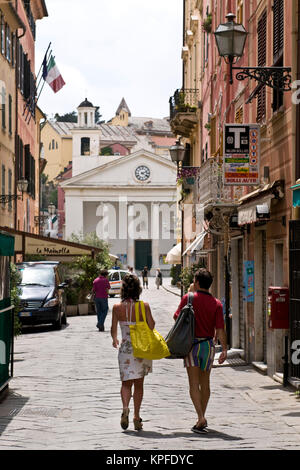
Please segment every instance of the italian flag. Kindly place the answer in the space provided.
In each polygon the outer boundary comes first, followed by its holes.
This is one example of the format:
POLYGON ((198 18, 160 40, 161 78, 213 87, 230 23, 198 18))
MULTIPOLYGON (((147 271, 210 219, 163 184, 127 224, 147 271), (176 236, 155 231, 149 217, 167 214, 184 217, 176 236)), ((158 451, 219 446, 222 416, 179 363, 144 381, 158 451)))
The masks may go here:
POLYGON ((65 83, 57 67, 54 59, 52 55, 47 65, 45 58, 43 64, 43 77, 44 79, 49 85, 53 90, 56 94, 65 84, 65 83))

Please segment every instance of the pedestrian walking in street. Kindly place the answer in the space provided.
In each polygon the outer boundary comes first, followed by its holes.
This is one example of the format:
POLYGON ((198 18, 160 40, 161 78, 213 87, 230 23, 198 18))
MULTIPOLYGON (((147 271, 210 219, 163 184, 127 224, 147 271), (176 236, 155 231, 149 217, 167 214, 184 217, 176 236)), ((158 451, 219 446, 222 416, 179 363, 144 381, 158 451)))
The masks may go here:
MULTIPOLYGON (((220 365, 227 359, 227 346, 226 335, 224 329, 224 321, 222 305, 220 301, 212 296, 209 291, 213 278, 210 272, 202 268, 194 275, 194 285, 193 304, 195 319, 195 337, 192 349, 188 356, 184 357, 184 364, 188 375, 190 396, 198 417, 197 423, 193 426, 192 431, 198 433, 206 432, 207 422, 205 415, 210 395, 210 374, 214 359, 215 349, 214 337, 215 333, 221 344, 222 348, 222 352, 219 358, 220 365)), ((177 310, 174 315, 174 320, 178 317, 183 307, 187 304, 188 298, 188 294, 183 297, 177 310)))
POLYGON ((159 268, 156 271, 156 277, 155 281, 157 288, 158 290, 159 288, 162 284, 162 274, 159 268))
MULTIPOLYGON (((113 341, 113 347, 118 348, 119 344, 117 333, 119 324, 121 329, 122 339, 118 353, 118 358, 120 374, 120 378, 122 383, 121 390, 121 396, 123 407, 123 411, 121 417, 121 426, 124 430, 128 428, 129 422, 129 405, 132 394, 132 386, 134 389, 133 393, 134 411, 133 422, 135 430, 141 430, 143 426, 140 411, 143 397, 144 383, 144 378, 148 373, 152 372, 152 360, 136 358, 133 354, 129 325, 135 324, 136 320, 135 315, 135 304, 139 301, 139 297, 142 290, 138 277, 130 274, 126 274, 123 280, 121 292, 122 303, 113 305, 112 316, 111 334, 113 341)), ((150 329, 154 329, 155 323, 148 303, 145 304, 146 321, 150 329)), ((142 316, 141 309, 139 305, 139 311, 140 319, 142 316)))
POLYGON ((110 288, 110 284, 108 280, 108 270, 102 270, 98 278, 93 281, 93 290, 95 294, 95 303, 98 321, 97 323, 97 327, 102 333, 104 330, 104 325, 108 310, 108 292, 110 288))
POLYGON ((129 273, 136 276, 136 274, 133 267, 129 267, 128 269, 129 273))
POLYGON ((142 273, 143 284, 143 288, 147 287, 148 290, 148 267, 146 266, 145 265, 144 270, 143 268, 141 275, 142 273))

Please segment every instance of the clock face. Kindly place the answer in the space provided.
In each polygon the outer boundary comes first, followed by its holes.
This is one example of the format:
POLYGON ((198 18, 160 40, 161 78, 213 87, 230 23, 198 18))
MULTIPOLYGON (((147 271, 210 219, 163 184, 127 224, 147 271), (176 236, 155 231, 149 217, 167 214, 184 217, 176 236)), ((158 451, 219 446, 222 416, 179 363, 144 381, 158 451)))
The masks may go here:
POLYGON ((145 181, 149 179, 150 175, 150 170, 147 166, 143 165, 137 167, 135 171, 135 175, 138 180, 141 181, 145 181))

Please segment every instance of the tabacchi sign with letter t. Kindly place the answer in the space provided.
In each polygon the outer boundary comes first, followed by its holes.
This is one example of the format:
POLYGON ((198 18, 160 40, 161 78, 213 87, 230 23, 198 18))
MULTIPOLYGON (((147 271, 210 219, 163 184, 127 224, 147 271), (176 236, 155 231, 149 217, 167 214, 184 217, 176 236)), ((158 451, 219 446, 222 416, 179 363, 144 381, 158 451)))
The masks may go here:
POLYGON ((260 125, 256 124, 224 124, 224 147, 223 151, 224 159, 224 185, 236 185, 240 186, 247 185, 259 185, 260 147, 260 125))

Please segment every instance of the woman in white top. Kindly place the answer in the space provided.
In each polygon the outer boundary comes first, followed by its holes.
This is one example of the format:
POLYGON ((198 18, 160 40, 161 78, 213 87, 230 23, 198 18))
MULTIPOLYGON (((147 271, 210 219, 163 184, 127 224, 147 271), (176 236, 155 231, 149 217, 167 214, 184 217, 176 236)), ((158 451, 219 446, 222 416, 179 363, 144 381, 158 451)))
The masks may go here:
MULTIPOLYGON (((134 384, 133 402, 134 400, 134 414, 133 421, 135 430, 142 430, 142 420, 139 413, 143 397, 143 388, 145 375, 152 371, 152 361, 134 357, 131 342, 129 325, 135 323, 135 303, 139 301, 139 297, 142 290, 137 276, 128 273, 123 280, 121 293, 122 303, 113 305, 112 316, 111 334, 113 341, 113 347, 118 348, 119 342, 117 335, 118 324, 120 324, 122 339, 118 355, 120 373, 120 377, 122 382, 121 391, 121 397, 123 405, 123 410, 121 418, 121 427, 126 430, 128 426, 129 405, 132 394, 132 387, 134 384)), ((148 303, 145 303, 146 320, 149 327, 154 330, 155 323, 148 303)), ((142 316, 141 309, 139 311, 140 319, 142 316)))

